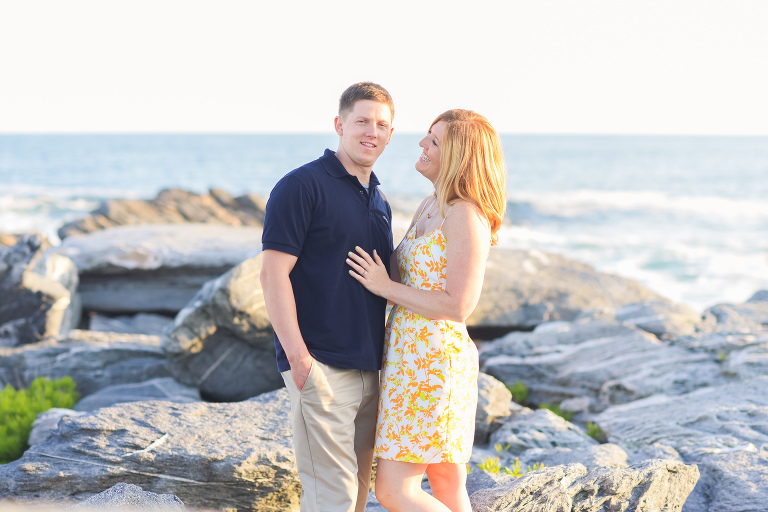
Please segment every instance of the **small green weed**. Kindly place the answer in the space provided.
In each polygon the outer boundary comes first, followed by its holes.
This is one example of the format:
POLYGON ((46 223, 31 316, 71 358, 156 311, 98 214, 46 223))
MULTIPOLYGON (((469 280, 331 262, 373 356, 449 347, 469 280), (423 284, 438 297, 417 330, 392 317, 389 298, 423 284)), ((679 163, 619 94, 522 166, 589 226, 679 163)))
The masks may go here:
POLYGON ((726 353, 724 352, 719 352, 717 355, 718 361, 720 362, 724 362, 726 358, 726 353))
POLYGON ((540 404, 539 407, 541 409, 545 409, 549 410, 558 416, 562 418, 567 421, 569 421, 573 418, 574 414, 573 412, 568 412, 560 410, 559 404, 553 404, 545 402, 540 404))
POLYGON ((603 430, 595 423, 589 422, 587 425, 586 433, 591 437, 600 443, 607 443, 607 437, 603 430))
POLYGON ((0 391, 0 464, 4 464, 20 458, 28 446, 28 440, 32 424, 38 413, 43 412, 53 407, 66 408, 72 408, 79 398, 79 393, 75 389, 76 385, 70 376, 53 381, 40 377, 33 381, 28 389, 16 390, 9 385, 0 391))
MULTIPOLYGON (((528 472, 537 470, 544 467, 543 463, 537 463, 532 466, 528 466, 525 471, 521 466, 518 458, 515 458, 515 462, 510 469, 510 467, 506 467, 502 468, 498 457, 486 457, 478 467, 478 469, 492 473, 497 473, 501 472, 516 477, 520 477, 528 472)), ((472 471, 468 471, 469 474, 472 471)))
POLYGON ((506 386, 512 395, 512 400, 517 403, 523 405, 527 404, 528 392, 528 387, 520 381, 518 380, 511 386, 507 384, 506 386))

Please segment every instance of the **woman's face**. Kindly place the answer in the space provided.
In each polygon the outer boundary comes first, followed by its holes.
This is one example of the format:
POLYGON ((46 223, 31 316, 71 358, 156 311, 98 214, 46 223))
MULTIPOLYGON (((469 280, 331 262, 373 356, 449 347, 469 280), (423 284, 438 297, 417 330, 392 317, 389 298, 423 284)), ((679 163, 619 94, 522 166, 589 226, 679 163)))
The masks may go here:
POLYGON ((441 149, 442 139, 446 125, 442 120, 433 125, 428 134, 420 141, 419 145, 423 150, 421 155, 415 166, 417 170, 434 184, 439 176, 441 161, 441 149))

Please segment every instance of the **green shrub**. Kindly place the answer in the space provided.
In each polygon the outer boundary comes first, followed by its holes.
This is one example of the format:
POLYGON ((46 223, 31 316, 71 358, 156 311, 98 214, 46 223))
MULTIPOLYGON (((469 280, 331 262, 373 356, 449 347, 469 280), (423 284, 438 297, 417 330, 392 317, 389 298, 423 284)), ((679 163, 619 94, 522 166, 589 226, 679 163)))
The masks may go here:
POLYGON ((587 430, 586 433, 591 437, 600 443, 607 443, 607 436, 597 424, 589 422, 587 426, 587 430))
POLYGON ((513 386, 506 384, 507 389, 509 390, 512 395, 512 400, 517 403, 523 405, 527 404, 528 392, 528 387, 520 381, 518 379, 513 386))
POLYGON ((29 388, 25 390, 16 390, 9 385, 0 391, 0 464, 4 464, 20 458, 28 446, 28 440, 32 424, 38 414, 53 407, 66 408, 72 408, 80 397, 75 389, 76 385, 70 376, 53 381, 40 377, 33 381, 29 388))
POLYGON ((567 421, 569 421, 573 418, 574 414, 573 412, 568 412, 560 410, 559 404, 551 404, 546 402, 540 404, 539 407, 541 409, 545 409, 549 410, 558 416, 562 418, 567 421))

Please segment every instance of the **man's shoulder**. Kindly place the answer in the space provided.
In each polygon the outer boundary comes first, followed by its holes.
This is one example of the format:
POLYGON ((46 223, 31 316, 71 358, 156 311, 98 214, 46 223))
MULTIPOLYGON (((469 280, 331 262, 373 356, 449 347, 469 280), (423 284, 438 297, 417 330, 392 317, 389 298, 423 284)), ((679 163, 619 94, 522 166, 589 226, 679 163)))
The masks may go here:
POLYGON ((293 178, 306 185, 315 181, 324 179, 329 176, 326 167, 326 160, 329 158, 327 152, 326 154, 313 161, 308 162, 297 168, 291 171, 284 176, 283 180, 293 178))

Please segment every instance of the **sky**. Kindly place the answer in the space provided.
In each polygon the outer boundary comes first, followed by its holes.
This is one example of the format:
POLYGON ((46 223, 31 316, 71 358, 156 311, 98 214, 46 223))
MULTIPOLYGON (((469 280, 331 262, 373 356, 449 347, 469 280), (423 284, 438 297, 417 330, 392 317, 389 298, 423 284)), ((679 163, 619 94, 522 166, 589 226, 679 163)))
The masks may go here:
POLYGON ((486 116, 500 133, 768 135, 768 0, 532 0, 528 1, 452 0, 325 1, 233 0, 0 0, 0 133, 325 133, 331 131, 340 93, 353 82, 368 80, 382 84, 394 96, 396 131, 422 133, 439 113, 451 108, 470 108, 486 116))

